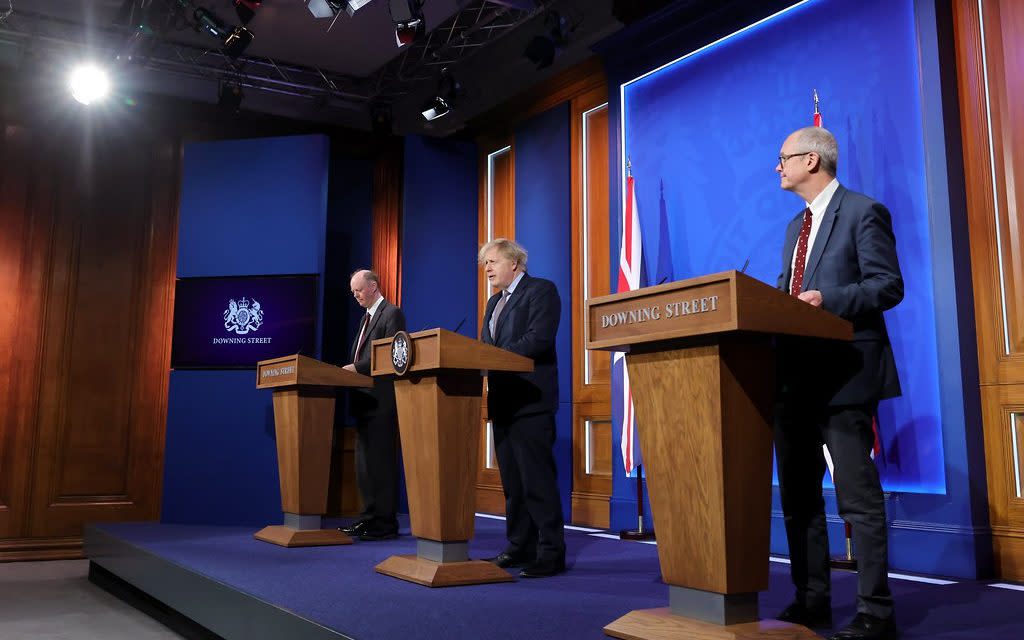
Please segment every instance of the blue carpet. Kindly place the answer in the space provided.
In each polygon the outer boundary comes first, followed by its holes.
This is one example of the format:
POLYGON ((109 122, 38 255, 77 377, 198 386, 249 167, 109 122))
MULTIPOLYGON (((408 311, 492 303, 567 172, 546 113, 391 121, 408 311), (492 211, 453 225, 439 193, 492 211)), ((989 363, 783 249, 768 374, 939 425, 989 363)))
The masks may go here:
MULTIPOLYGON (((572 640, 578 638, 603 638, 602 626, 631 610, 667 606, 667 587, 661 583, 655 546, 607 539, 567 530, 569 572, 552 578, 497 584, 432 589, 375 573, 374 566, 395 553, 415 553, 415 539, 406 534, 396 540, 342 546, 287 549, 255 540, 251 528, 143 523, 98 524, 100 529, 160 557, 359 640, 407 638, 526 638, 542 640, 572 640)), ((891 581, 897 605, 897 618, 906 638, 1024 640, 1024 593, 970 581, 941 586, 895 579, 891 581)), ((792 594, 787 565, 772 562, 769 590, 760 596, 762 617, 769 617, 787 604, 792 594)), ((494 556, 504 548, 504 521, 476 518, 476 537, 470 544, 471 558, 494 556)), ((855 575, 836 571, 833 577, 836 622, 845 623, 854 613, 855 575)))

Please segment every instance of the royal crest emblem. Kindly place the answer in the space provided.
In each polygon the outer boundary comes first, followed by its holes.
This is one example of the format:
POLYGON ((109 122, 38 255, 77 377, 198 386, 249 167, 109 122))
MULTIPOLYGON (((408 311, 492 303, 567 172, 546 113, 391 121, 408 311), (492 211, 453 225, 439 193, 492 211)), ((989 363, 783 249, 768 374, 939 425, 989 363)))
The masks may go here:
POLYGON ((258 301, 254 300, 250 301, 244 297, 239 301, 229 300, 228 309, 224 311, 224 327, 230 332, 243 335, 251 331, 257 331, 263 323, 263 317, 264 313, 258 301))
POLYGON ((408 333, 404 331, 397 332, 392 340, 391 351, 391 359, 395 372, 399 375, 404 375, 411 364, 412 358, 411 339, 408 333))

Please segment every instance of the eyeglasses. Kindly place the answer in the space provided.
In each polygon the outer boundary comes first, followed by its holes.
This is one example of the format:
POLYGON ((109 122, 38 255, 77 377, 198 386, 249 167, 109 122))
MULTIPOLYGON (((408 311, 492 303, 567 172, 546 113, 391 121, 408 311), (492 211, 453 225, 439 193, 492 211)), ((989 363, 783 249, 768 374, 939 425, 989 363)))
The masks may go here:
POLYGON ((778 162, 781 166, 790 158, 809 154, 815 152, 800 152, 802 153, 784 154, 780 154, 778 157, 778 162))

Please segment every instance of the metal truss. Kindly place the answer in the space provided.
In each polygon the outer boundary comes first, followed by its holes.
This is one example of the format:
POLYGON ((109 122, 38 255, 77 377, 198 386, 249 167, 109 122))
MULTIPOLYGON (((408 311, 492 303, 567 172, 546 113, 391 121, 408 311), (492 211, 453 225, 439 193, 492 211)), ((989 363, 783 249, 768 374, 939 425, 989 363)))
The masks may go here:
MULTIPOLYGON (((322 101, 336 100, 364 103, 369 100, 368 83, 364 80, 316 68, 289 64, 265 57, 243 56, 234 61, 216 48, 206 48, 176 43, 157 34, 131 62, 147 70, 212 81, 233 83, 256 90, 322 101)), ((17 9, 0 24, 0 43, 14 45, 37 54, 52 54, 88 51, 113 61, 131 37, 132 30, 114 25, 91 27, 88 41, 85 27, 80 23, 17 9)))
MULTIPOLYGON (((173 30, 187 28, 169 7, 156 34, 141 53, 134 57, 132 64, 156 72, 217 82, 237 84, 248 89, 312 100, 325 106, 340 102, 355 106, 390 103, 413 90, 418 83, 432 82, 443 68, 458 62, 517 27, 550 4, 549 0, 537 2, 529 9, 516 8, 515 3, 501 0, 474 0, 414 43, 368 78, 357 78, 313 67, 291 64, 265 57, 241 56, 234 61, 216 48, 206 48, 172 42, 173 30)), ((47 55, 88 52, 113 60, 126 45, 133 32, 129 27, 114 24, 86 26, 78 22, 32 12, 0 0, 0 44, 14 45, 24 52, 47 55)), ((138 0, 124 4, 123 25, 131 25, 138 12, 162 5, 152 0, 138 0)))
POLYGON ((377 72, 374 83, 374 96, 386 102, 407 93, 413 84, 434 80, 441 70, 463 59, 517 27, 545 8, 550 2, 537 2, 532 9, 521 9, 508 5, 513 3, 485 0, 477 0, 469 4, 422 38, 411 44, 408 49, 377 72))

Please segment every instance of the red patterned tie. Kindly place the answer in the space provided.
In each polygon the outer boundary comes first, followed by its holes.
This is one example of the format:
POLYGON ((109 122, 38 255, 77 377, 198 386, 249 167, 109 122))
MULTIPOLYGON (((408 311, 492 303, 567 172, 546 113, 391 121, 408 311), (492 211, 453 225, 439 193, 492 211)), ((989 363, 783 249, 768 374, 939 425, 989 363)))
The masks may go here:
POLYGON ((811 210, 808 208, 803 211, 804 218, 800 230, 796 247, 796 254, 792 280, 790 291, 791 295, 798 296, 802 291, 803 279, 805 270, 807 254, 807 250, 811 227, 812 217, 811 210))

